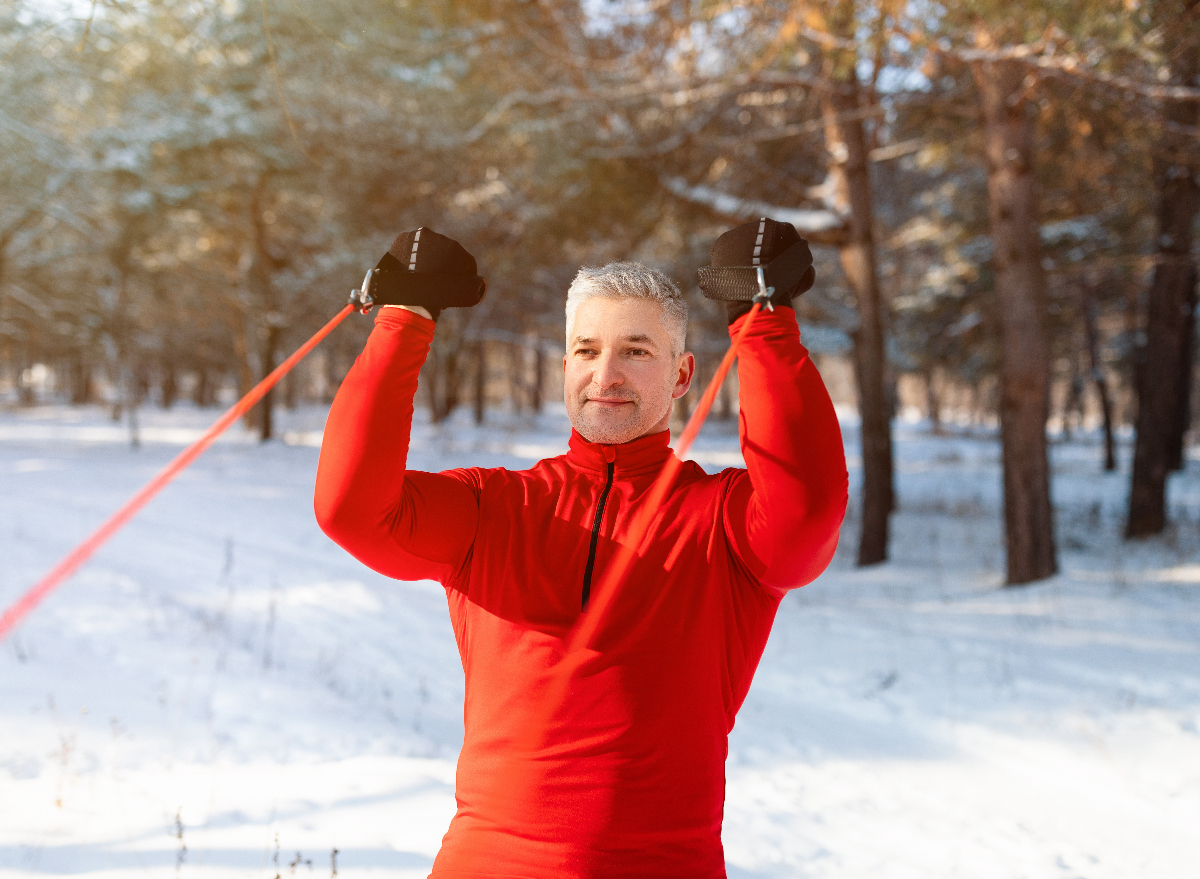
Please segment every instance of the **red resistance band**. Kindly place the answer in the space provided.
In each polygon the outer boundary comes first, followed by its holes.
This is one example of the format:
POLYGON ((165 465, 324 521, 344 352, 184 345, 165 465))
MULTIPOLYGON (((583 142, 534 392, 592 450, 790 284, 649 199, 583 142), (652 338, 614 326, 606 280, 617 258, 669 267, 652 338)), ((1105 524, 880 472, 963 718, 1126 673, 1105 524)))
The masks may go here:
MULTIPOLYGON (((196 441, 185 449, 108 519, 0 616, 0 639, 4 638, 25 616, 77 569, 183 470, 191 464, 234 422, 252 407, 355 309, 349 303, 331 320, 228 410, 196 441)), ((544 703, 548 720, 552 708, 564 697, 572 663, 583 649, 613 597, 617 585, 624 576, 646 538, 655 515, 708 414, 718 391, 734 361, 738 349, 761 306, 755 303, 688 421, 676 449, 649 492, 646 502, 631 525, 631 541, 623 549, 596 588, 593 601, 594 612, 583 616, 579 625, 569 637, 561 672, 552 681, 544 703)), ((529 728, 530 739, 540 732, 540 725, 532 724, 529 728)))
POLYGON ((197 440, 185 449, 108 519, 0 616, 0 639, 4 638, 26 615, 67 578, 183 470, 197 458, 233 423, 257 403, 298 363, 355 309, 349 303, 339 313, 228 410, 197 440))

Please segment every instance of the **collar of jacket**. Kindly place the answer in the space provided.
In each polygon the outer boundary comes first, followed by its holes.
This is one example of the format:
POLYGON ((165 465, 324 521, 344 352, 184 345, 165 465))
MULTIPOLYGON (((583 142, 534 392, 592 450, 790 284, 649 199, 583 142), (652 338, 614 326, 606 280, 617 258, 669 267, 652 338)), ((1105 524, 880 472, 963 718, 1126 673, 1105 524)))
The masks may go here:
POLYGON ((632 476, 644 473, 656 473, 672 453, 670 446, 670 431, 666 430, 639 438, 626 443, 613 445, 590 442, 572 428, 567 456, 568 463, 577 468, 605 475, 608 462, 615 462, 615 473, 626 476, 632 476))

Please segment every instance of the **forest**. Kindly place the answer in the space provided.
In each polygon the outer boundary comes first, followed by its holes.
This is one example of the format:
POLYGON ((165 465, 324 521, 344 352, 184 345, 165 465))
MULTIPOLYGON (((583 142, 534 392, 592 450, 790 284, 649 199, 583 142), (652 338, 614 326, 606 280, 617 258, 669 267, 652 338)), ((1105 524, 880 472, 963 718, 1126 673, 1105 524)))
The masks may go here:
MULTIPOLYGON (((1197 215, 1200 211, 1200 3, 1190 0, 756 2, 752 0, 344 0, 335 4, 287 0, 4 0, 0 23, 0 406, 103 403, 135 425, 138 407, 213 406, 250 387, 335 313, 398 232, 424 225, 462 241, 490 283, 483 305, 442 315, 421 394, 434 423, 465 407, 482 423, 490 408, 536 411, 549 399, 562 350, 564 292, 579 265, 633 259, 664 269, 687 290, 701 388, 728 344, 722 310, 701 296, 694 275, 721 231, 760 214, 791 222, 813 245, 819 281, 796 305, 804 337, 819 364, 847 363, 861 428, 858 565, 886 561, 895 506, 893 432, 902 405, 916 406, 936 431, 966 424, 994 429, 1002 449, 1006 583, 1044 580, 1058 569, 1048 443, 1073 429, 1097 432, 1096 471, 1115 469, 1119 439, 1133 443, 1125 537, 1141 540, 1169 529, 1167 482, 1185 464, 1196 389, 1197 215)), ((368 318, 349 322, 251 415, 264 440, 275 435, 275 407, 330 399, 371 327, 368 318)), ((713 417, 731 417, 734 391, 727 389, 713 417)))

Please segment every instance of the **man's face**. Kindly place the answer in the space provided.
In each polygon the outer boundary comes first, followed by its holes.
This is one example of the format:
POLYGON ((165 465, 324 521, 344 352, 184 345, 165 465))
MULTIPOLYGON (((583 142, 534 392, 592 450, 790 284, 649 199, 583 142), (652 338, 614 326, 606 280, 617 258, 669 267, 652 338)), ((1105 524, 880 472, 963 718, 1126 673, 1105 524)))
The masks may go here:
POLYGON ((579 304, 570 333, 565 360, 565 403, 572 426, 585 438, 595 443, 618 444, 668 429, 672 401, 688 391, 695 363, 691 353, 672 356, 670 337, 660 304, 649 300, 594 297, 579 304))

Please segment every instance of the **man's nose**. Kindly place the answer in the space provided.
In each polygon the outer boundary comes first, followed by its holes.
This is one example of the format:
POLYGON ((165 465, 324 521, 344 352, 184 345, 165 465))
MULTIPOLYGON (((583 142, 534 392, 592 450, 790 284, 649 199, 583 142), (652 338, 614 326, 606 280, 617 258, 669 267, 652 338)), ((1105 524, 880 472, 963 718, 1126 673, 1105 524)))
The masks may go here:
POLYGON ((623 383, 624 377, 616 357, 610 352, 604 352, 596 359, 593 375, 593 382, 602 389, 614 387, 623 383))

